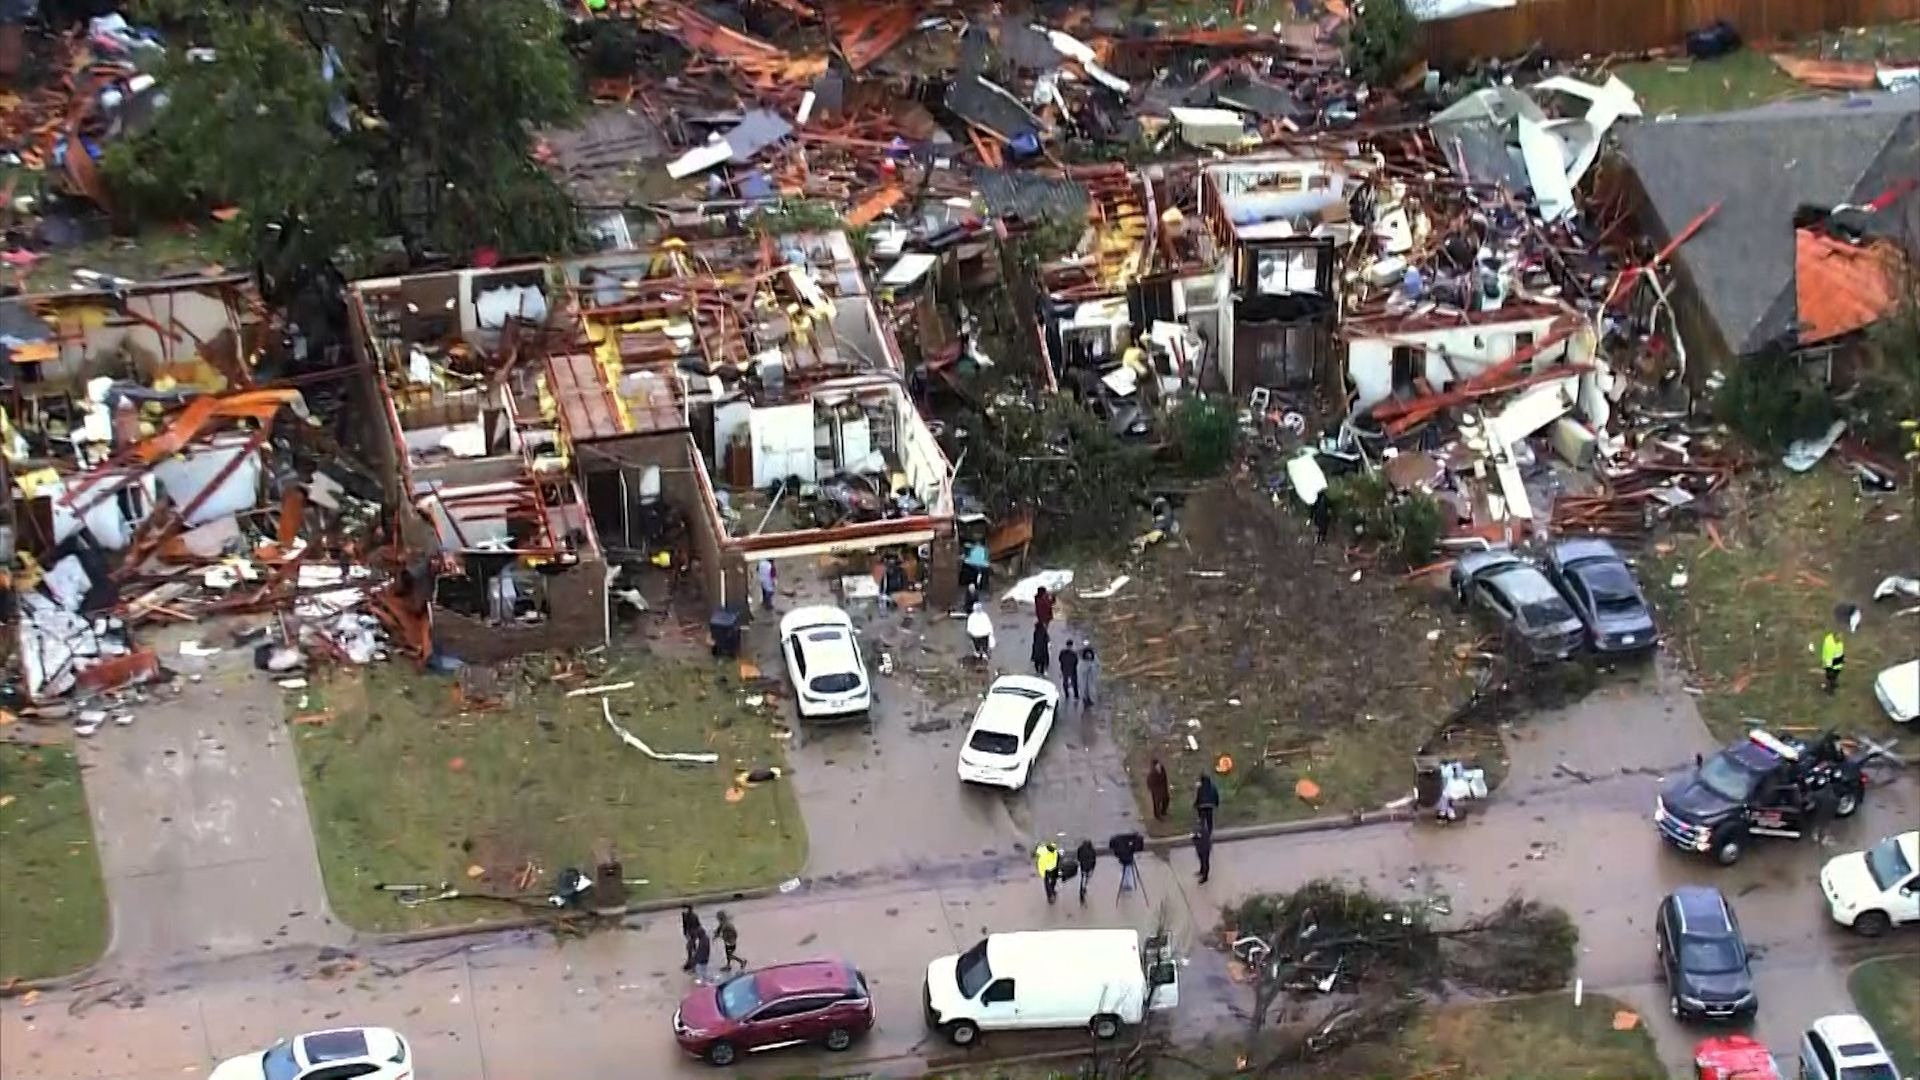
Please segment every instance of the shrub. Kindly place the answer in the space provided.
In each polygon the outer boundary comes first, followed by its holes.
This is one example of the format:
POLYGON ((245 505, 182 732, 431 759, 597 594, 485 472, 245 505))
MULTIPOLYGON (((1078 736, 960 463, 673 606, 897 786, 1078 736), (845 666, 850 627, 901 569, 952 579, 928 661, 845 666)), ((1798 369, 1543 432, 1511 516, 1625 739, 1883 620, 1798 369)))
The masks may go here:
POLYGON ((1792 356, 1780 350, 1770 350, 1737 360, 1713 400, 1715 417, 1756 447, 1776 453, 1794 440, 1818 434, 1835 416, 1835 407, 1825 388, 1816 384, 1792 356))
POLYGON ((1405 0, 1361 0, 1356 6, 1344 46, 1346 64, 1353 74, 1368 84, 1381 85, 1392 83, 1402 75, 1415 59, 1419 25, 1405 0))
POLYGON ((1213 398, 1189 396, 1179 402, 1170 415, 1172 441, 1182 467, 1194 475, 1211 475, 1225 468, 1231 459, 1237 434, 1237 424, 1232 411, 1213 398))
POLYGON ((1432 556, 1443 531, 1444 518, 1438 502, 1425 494, 1403 494, 1395 492, 1379 472, 1353 474, 1332 480, 1327 493, 1336 522, 1390 551, 1397 560, 1410 569, 1422 565, 1432 556))

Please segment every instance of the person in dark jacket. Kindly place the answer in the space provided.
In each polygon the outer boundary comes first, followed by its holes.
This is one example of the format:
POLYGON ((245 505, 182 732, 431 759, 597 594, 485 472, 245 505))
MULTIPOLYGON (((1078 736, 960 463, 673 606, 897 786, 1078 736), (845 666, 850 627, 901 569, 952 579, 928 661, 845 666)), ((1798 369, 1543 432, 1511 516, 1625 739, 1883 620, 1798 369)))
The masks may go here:
POLYGON ((712 943, 707 931, 702 927, 696 927, 696 932, 690 943, 693 962, 693 973, 698 985, 709 985, 714 981, 711 966, 712 943))
POLYGON ((1075 857, 1079 870, 1079 900, 1082 905, 1086 905, 1089 884, 1097 859, 1097 850, 1090 838, 1082 838, 1075 851, 1075 857))
POLYGON ((1210 775, 1202 774, 1197 783, 1193 805, 1200 828, 1210 834, 1214 826, 1215 814, 1221 802, 1220 794, 1210 775))
POLYGON ((1120 868, 1120 881, 1116 896, 1130 891, 1141 883, 1136 861, 1138 854, 1145 849, 1145 839, 1137 831, 1117 834, 1110 838, 1108 846, 1110 854, 1114 856, 1120 868))
POLYGON ((1316 543, 1322 544, 1326 542, 1332 523, 1333 516, 1329 496, 1323 490, 1309 507, 1309 515, 1315 534, 1316 543))
POLYGON ((1036 592, 1034 600, 1035 618, 1036 626, 1043 629, 1049 628, 1054 614, 1055 599, 1046 587, 1039 587, 1036 592))
POLYGON ((1035 675, 1042 678, 1047 677, 1050 664, 1050 643, 1047 628, 1041 624, 1035 624, 1030 657, 1035 675))
POLYGON ((1156 757, 1151 762, 1147 776, 1147 785, 1151 799, 1153 816, 1156 821, 1165 821, 1170 808, 1170 781, 1164 764, 1156 757))
POLYGON ((1058 656, 1063 696, 1069 699, 1078 700, 1080 694, 1078 672, 1080 657, 1072 641, 1069 638, 1058 656))
POLYGON ((690 972, 694 970, 695 962, 695 938, 702 930, 700 920, 690 905, 683 905, 681 912, 681 920, 683 935, 685 942, 685 960, 682 971, 690 972))
POLYGON ((1198 861, 1198 882, 1204 884, 1208 882, 1210 874, 1210 858, 1213 841, 1211 828, 1200 828, 1192 836, 1193 847, 1198 861))

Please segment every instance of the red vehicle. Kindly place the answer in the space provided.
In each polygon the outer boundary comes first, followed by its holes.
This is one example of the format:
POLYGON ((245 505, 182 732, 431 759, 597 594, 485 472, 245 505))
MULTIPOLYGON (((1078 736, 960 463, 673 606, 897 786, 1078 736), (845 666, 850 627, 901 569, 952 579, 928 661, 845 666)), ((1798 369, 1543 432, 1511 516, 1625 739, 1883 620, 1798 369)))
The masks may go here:
POLYGON ((1695 1049, 1694 1061, 1697 1080, 1781 1080, 1772 1054, 1765 1045, 1745 1035, 1732 1034, 1703 1040, 1695 1049))
POLYGON ((866 979, 856 968, 838 961, 818 960, 770 967, 739 975, 714 987, 703 987, 686 996, 673 1019, 675 1037, 682 1049, 719 1067, 731 1066, 743 1054, 813 1043, 841 1052, 872 1028, 875 1015, 866 979))

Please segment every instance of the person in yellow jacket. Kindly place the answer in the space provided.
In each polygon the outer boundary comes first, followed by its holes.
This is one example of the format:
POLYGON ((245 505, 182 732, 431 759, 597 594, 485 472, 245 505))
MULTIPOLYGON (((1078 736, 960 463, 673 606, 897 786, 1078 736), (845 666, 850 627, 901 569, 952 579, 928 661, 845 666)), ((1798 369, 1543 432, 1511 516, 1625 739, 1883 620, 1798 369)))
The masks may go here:
POLYGON ((1047 902, 1052 905, 1057 899, 1058 871, 1060 859, 1060 851, 1051 841, 1044 841, 1036 848, 1035 857, 1036 869, 1042 879, 1047 902))
POLYGON ((1820 659, 1825 678, 1824 690, 1830 694, 1835 692, 1838 680, 1845 663, 1845 642, 1838 629, 1827 631, 1820 645, 1820 659))

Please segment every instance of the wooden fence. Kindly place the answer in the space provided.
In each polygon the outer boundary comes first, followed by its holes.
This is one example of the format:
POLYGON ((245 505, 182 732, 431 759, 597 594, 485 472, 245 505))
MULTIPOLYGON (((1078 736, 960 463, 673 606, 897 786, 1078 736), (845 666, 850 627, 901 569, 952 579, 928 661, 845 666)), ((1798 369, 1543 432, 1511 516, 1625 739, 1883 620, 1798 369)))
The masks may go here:
POLYGON ((1920 19, 1920 0, 1521 0, 1516 6, 1424 24, 1422 30, 1426 59, 1435 64, 1456 64, 1483 57, 1517 55, 1538 44, 1559 59, 1680 47, 1687 32, 1724 18, 1750 43, 1809 35, 1835 29, 1920 19))

